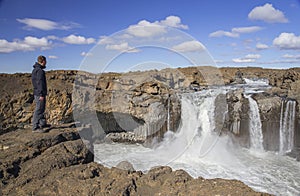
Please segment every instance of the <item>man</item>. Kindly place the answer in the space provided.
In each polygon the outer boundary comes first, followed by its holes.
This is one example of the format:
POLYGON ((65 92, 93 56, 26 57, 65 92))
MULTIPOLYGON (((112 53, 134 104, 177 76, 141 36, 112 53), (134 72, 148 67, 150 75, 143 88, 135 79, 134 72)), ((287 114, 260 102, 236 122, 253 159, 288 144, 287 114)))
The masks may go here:
POLYGON ((32 82, 34 90, 34 99, 36 103, 36 105, 33 117, 33 122, 32 126, 33 132, 44 132, 46 131, 42 128, 49 127, 46 123, 45 115, 44 115, 46 104, 47 86, 45 73, 44 68, 45 70, 47 61, 45 56, 38 56, 37 61, 33 66, 34 68, 32 72, 32 82))

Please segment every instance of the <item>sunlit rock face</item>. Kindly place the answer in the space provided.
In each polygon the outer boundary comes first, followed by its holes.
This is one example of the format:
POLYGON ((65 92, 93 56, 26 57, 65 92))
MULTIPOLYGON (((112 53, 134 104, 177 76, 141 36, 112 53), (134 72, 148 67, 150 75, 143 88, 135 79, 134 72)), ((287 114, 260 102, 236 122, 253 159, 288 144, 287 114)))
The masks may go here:
MULTIPOLYGON (((46 73, 48 85, 48 89, 46 117, 51 124, 67 123, 81 118, 88 119, 85 124, 98 124, 94 130, 94 136, 102 138, 114 133, 113 141, 139 142, 144 143, 147 139, 157 136, 161 137, 168 130, 176 131, 180 125, 181 109, 180 94, 184 92, 196 92, 213 85, 228 85, 245 83, 244 78, 263 78, 268 80, 271 88, 264 93, 253 96, 258 105, 261 116, 262 127, 265 149, 277 151, 279 147, 279 138, 281 103, 283 99, 291 99, 296 101, 295 136, 294 134, 295 146, 299 145, 299 106, 300 96, 299 69, 277 70, 257 68, 222 68, 218 69, 210 67, 191 67, 187 68, 156 70, 141 72, 92 74, 84 72, 72 71, 50 71, 46 73), (78 115, 78 119, 74 119, 74 115, 78 115)), ((0 74, 1 85, 0 120, 0 128, 2 133, 19 128, 30 127, 34 108, 31 80, 31 74, 0 74)), ((249 133, 248 129, 249 121, 249 102, 243 95, 242 91, 238 90, 225 95, 228 105, 228 114, 225 120, 224 128, 220 127, 224 132, 231 133, 239 138, 239 142, 244 146, 249 146, 249 133)))

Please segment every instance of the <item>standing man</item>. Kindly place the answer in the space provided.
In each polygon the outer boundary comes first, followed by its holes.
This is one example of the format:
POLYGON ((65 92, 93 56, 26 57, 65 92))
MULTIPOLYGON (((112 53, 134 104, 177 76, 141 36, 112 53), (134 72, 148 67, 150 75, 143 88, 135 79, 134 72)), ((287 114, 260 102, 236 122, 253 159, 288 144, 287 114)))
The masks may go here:
POLYGON ((46 122, 45 115, 44 115, 46 104, 47 86, 45 72, 46 71, 42 70, 46 68, 46 57, 44 56, 38 56, 37 61, 33 66, 34 68, 32 72, 32 82, 34 90, 34 99, 36 103, 36 105, 33 117, 33 124, 32 126, 33 132, 45 132, 43 128, 48 127, 50 126, 46 124, 46 122))

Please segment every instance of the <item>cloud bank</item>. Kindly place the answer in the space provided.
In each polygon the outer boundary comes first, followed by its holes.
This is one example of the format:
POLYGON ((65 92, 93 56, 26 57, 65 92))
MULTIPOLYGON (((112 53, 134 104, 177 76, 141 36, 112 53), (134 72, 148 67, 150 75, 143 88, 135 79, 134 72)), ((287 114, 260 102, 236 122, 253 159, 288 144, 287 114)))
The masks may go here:
POLYGON ((132 35, 136 37, 152 37, 160 35, 167 33, 167 31, 166 27, 171 27, 181 29, 188 29, 188 26, 181 23, 181 19, 177 16, 169 16, 165 19, 160 21, 150 22, 146 20, 142 20, 137 23, 139 24, 131 25, 129 26, 127 30, 128 34, 132 35))
POLYGON ((272 4, 266 3, 266 4, 262 6, 258 6, 253 9, 252 10, 248 15, 248 18, 251 20, 258 20, 263 21, 269 23, 287 23, 288 21, 283 12, 279 10, 274 8, 272 4))
POLYGON ((77 36, 72 34, 66 37, 62 38, 62 41, 69 44, 79 44, 77 45, 86 44, 92 44, 96 42, 97 41, 93 38, 86 38, 82 36, 77 36))
POLYGON ((33 51, 37 49, 39 49, 43 50, 50 49, 52 46, 52 42, 50 41, 46 38, 45 37, 39 38, 31 36, 28 36, 23 39, 25 40, 15 40, 11 42, 8 41, 3 39, 0 39, 0 52, 3 53, 9 53, 15 51, 33 51))

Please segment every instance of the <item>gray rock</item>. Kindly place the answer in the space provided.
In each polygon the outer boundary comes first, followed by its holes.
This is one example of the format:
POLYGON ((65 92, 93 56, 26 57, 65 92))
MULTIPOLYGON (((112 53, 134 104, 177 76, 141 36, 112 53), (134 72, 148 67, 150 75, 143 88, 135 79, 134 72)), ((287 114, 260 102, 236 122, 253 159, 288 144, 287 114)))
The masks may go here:
POLYGON ((130 162, 127 161, 123 161, 119 163, 116 165, 117 168, 132 172, 135 171, 135 170, 133 166, 130 162))

